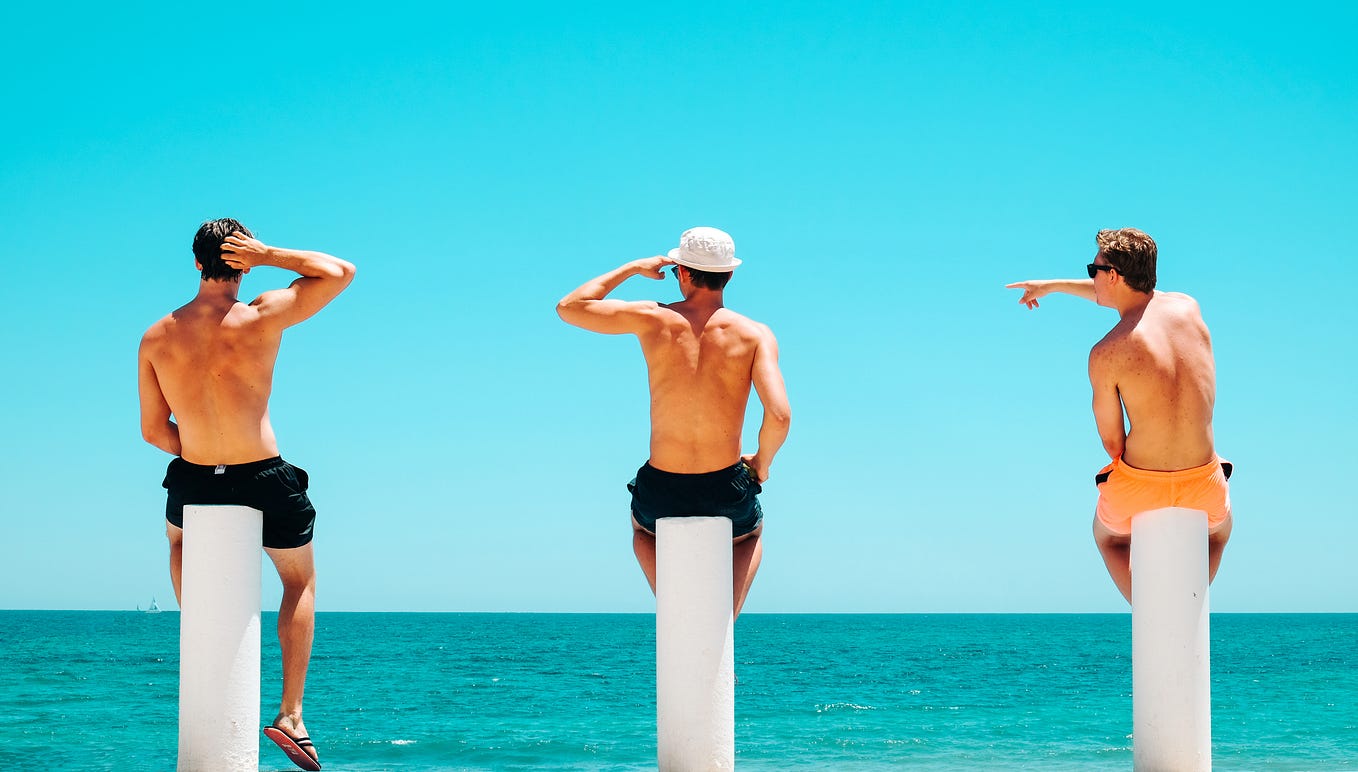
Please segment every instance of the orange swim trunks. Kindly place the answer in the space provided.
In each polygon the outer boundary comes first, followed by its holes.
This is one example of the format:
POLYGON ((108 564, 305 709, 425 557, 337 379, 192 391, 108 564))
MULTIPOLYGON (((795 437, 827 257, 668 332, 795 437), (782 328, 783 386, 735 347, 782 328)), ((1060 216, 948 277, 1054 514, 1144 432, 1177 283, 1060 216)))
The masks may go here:
POLYGON ((1109 530, 1122 535, 1130 535, 1132 517, 1140 512, 1169 507, 1180 507, 1204 511, 1208 514, 1208 529, 1217 527, 1231 514, 1228 483, 1233 467, 1231 463, 1220 458, 1197 468, 1174 471, 1149 471, 1128 466, 1118 458, 1094 476, 1100 494, 1095 515, 1109 530))

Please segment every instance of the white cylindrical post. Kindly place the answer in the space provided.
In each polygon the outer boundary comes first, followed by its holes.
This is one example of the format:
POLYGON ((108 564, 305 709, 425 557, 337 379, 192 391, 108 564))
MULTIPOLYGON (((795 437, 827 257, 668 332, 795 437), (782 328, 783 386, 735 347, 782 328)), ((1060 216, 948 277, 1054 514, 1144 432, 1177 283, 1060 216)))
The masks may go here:
POLYGON ((260 718, 260 644, 262 512, 243 506, 185 506, 181 582, 180 694, 178 772, 230 772, 258 770, 260 718))
POLYGON ((1211 730, 1207 518, 1203 511, 1173 507, 1139 513, 1132 519, 1131 552, 1133 651, 1133 741, 1134 769, 1138 772, 1205 772, 1211 769, 1211 730))
POLYGON ((733 630, 732 533, 731 519, 723 517, 660 518, 657 523, 656 609, 657 719, 658 760, 660 772, 696 772, 734 769, 734 653, 733 630))

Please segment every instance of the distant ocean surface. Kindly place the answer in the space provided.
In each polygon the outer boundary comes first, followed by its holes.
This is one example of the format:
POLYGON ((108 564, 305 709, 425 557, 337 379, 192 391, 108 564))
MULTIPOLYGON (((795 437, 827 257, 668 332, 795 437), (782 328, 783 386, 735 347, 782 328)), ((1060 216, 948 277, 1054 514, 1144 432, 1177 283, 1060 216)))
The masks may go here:
MULTIPOLYGON (((1130 616, 1122 615, 747 615, 736 629, 738 768, 749 770, 1127 770, 1131 769, 1130 616)), ((649 615, 321 613, 307 691, 306 721, 327 770, 642 770, 655 768, 654 617, 649 615)), ((0 770, 172 770, 176 764, 179 613, 0 611, 0 770)), ((1216 770, 1358 770, 1358 614, 1213 615, 1212 648, 1214 764, 1216 770)), ((268 722, 276 712, 280 678, 273 615, 265 615, 262 718, 268 722)), ((261 770, 292 770, 292 764, 261 734, 261 770)))

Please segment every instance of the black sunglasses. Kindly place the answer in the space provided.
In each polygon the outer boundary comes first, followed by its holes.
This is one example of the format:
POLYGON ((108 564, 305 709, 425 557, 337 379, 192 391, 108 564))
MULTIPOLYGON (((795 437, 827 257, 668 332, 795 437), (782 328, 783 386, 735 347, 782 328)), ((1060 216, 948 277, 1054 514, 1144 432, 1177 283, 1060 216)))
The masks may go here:
POLYGON ((672 276, 673 275, 677 280, 678 276, 678 267, 674 265, 671 269, 672 276))
POLYGON ((1106 264, 1101 264, 1091 263, 1086 265, 1088 277, 1092 280, 1099 271, 1111 271, 1115 270, 1114 266, 1106 264))

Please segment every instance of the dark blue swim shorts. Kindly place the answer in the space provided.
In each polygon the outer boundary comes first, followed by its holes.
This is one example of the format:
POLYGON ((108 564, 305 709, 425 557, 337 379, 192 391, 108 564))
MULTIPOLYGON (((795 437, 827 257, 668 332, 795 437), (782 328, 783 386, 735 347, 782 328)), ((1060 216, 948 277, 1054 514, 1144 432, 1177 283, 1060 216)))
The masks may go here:
POLYGON ((642 528, 654 535, 656 519, 666 517, 703 516, 721 516, 731 518, 734 538, 738 538, 754 531, 761 524, 763 515, 757 496, 762 490, 749 466, 742 461, 730 467, 712 472, 693 474, 680 474, 659 470, 647 463, 639 469, 636 476, 627 486, 632 495, 631 509, 633 517, 642 528))
POLYGON ((237 505, 251 507, 263 512, 263 546, 275 549, 288 549, 304 546, 312 540, 316 512, 306 493, 309 480, 306 471, 277 457, 244 464, 215 466, 194 464, 177 457, 170 462, 162 486, 167 489, 166 519, 175 526, 183 528, 183 506, 188 505, 237 505))

